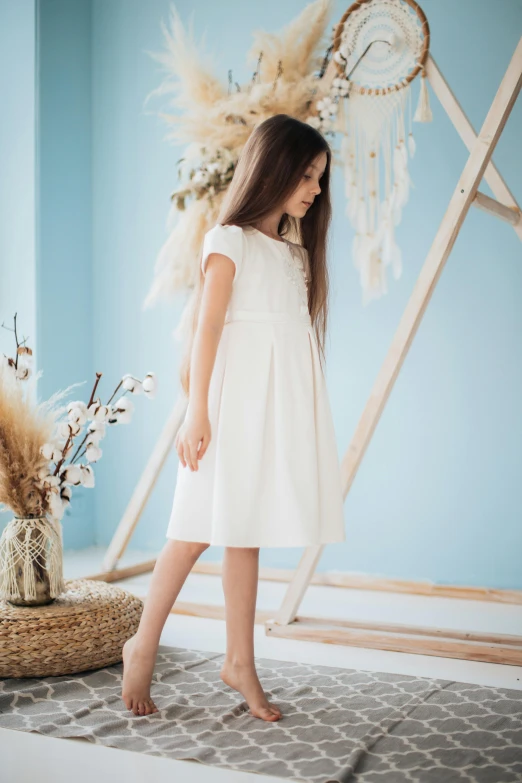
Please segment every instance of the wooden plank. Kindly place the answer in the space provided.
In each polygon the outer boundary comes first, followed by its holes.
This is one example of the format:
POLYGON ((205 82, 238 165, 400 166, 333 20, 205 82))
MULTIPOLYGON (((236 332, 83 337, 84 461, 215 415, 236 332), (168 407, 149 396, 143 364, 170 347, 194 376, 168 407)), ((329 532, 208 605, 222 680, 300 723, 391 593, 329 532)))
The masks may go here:
MULTIPOLYGON (((324 626, 342 629, 374 631, 380 633, 387 633, 418 636, 436 637, 481 643, 509 645, 522 648, 522 636, 510 634, 503 634, 488 632, 465 631, 456 629, 421 626, 415 626, 399 623, 385 623, 351 620, 340 618, 331 618, 303 616, 298 615, 293 623, 301 625, 313 626, 317 628, 324 626)), ((276 624, 276 619, 271 621, 276 624)))
POLYGON ((271 620, 265 624, 266 635, 282 638, 323 643, 407 653, 520 666, 522 662, 522 650, 521 646, 474 642, 466 642, 449 638, 408 634, 398 634, 376 631, 341 628, 334 624, 293 622, 287 625, 279 625, 271 620))
POLYGON ((485 194, 478 191, 473 202, 474 206, 498 218, 515 226, 519 223, 521 216, 520 209, 513 207, 509 207, 491 198, 485 194))
MULTIPOLYGON (((429 581, 418 581, 380 578, 369 575, 338 572, 315 572, 310 579, 310 584, 346 589, 415 595, 428 597, 491 602, 512 605, 522 605, 522 590, 514 590, 486 587, 437 584, 429 581)), ((107 572, 97 573, 83 578, 110 582, 114 582, 152 571, 156 561, 156 559, 107 572)), ((296 571, 290 569, 281 569, 269 567, 259 567, 259 577, 260 581, 291 582, 296 571)), ((190 572, 205 575, 222 576, 222 562, 197 561, 190 572)))
POLYGON ((187 402, 185 396, 180 393, 169 418, 155 446, 147 464, 135 488, 130 500, 108 548, 102 566, 103 570, 110 571, 114 569, 126 548, 163 467, 168 457, 174 442, 176 434, 184 418, 187 402))
MULTIPOLYGON (((172 614, 179 614, 203 618, 211 619, 226 620, 225 607, 220 605, 204 604, 193 602, 188 602, 176 601, 173 606, 170 612, 172 614)), ((254 624, 263 625, 268 621, 272 619, 274 615, 274 611, 256 610, 254 624)))
MULTIPOLYGON (((439 584, 426 580, 420 581, 383 578, 364 574, 327 571, 329 572, 315 572, 310 579, 310 584, 357 590, 379 591, 464 600, 484 601, 511 604, 522 604, 522 590, 514 590, 487 587, 450 585, 439 584)), ((295 570, 266 567, 259 567, 259 579, 268 581, 285 582, 290 582, 295 574, 295 570)), ((213 562, 197 561, 192 570, 194 573, 220 575, 222 572, 222 562, 213 562)))
MULTIPOLYGON (((427 77, 434 92, 442 105, 467 148, 471 152, 477 139, 477 135, 472 125, 454 94, 436 64, 431 54, 428 54, 425 67, 427 77)), ((520 213, 520 208, 517 201, 500 174, 494 163, 490 161, 485 169, 484 178, 490 187, 498 201, 520 213)), ((522 223, 518 222, 513 226, 518 236, 522 241, 522 223)))
MULTIPOLYGON (((522 82, 522 41, 521 37, 455 189, 394 337, 348 449, 341 464, 341 470, 344 499, 348 493, 418 328, 463 222, 475 197, 479 184, 490 161, 495 147, 520 90, 522 82)), ((311 577, 310 562, 314 560, 311 554, 309 558, 303 557, 297 568, 282 605, 277 621, 293 622, 311 577)))
POLYGON ((156 563, 156 559, 121 568, 94 574, 83 578, 111 583, 131 578, 144 573, 152 572, 156 563))

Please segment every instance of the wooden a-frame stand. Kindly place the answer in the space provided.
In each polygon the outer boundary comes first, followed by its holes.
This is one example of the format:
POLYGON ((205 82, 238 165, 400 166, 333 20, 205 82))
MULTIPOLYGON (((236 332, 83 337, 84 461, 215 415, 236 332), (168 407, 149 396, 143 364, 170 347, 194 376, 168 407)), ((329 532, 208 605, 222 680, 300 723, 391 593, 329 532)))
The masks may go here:
MULTIPOLYGON (((521 38, 478 136, 430 55, 426 63, 426 74, 434 91, 469 151, 470 155, 453 194, 352 439, 341 465, 344 499, 348 493, 439 278, 469 209, 473 205, 511 224, 522 241, 521 209, 491 160, 493 152, 522 86, 522 42, 521 38), (483 175, 497 199, 491 198, 477 191, 483 175)), ((324 546, 315 546, 306 549, 292 578, 278 613, 262 613, 267 635, 371 648, 518 665, 522 665, 522 636, 461 632, 448 629, 420 628, 414 626, 366 623, 296 615, 307 588, 311 582, 367 589, 386 589, 428 594, 522 603, 522 591, 489 591, 485 588, 434 587, 428 591, 421 584, 408 590, 403 582, 382 581, 374 585, 359 578, 318 579, 314 573, 324 546)), ((184 417, 186 401, 180 396, 141 478, 108 548, 103 565, 104 572, 94 577, 111 581, 152 570, 155 560, 118 571, 116 567, 130 539, 143 509, 172 447, 176 433, 184 417)), ((195 604, 179 606, 172 610, 202 616, 224 616, 220 607, 206 607, 195 604)), ((323 77, 327 87, 335 71, 330 66, 323 77)), ((202 565, 193 571, 210 573, 219 571, 202 565)))

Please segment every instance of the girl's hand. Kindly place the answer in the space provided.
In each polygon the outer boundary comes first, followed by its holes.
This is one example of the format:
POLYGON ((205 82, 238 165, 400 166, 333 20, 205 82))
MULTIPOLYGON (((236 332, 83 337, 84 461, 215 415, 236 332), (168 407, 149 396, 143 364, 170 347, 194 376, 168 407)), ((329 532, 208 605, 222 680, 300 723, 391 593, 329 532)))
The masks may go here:
POLYGON ((180 461, 185 468, 187 463, 192 471, 198 471, 198 460, 203 458, 211 439, 211 427, 208 414, 194 411, 192 414, 188 409, 185 419, 179 429, 175 439, 175 447, 178 453, 180 461))

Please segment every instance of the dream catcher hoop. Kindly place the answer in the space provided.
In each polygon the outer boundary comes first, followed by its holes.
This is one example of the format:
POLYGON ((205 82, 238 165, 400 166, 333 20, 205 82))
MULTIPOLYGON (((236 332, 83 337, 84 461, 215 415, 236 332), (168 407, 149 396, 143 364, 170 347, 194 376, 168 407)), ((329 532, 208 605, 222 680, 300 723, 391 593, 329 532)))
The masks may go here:
POLYGON ((430 34, 426 16, 414 0, 359 0, 346 11, 335 30, 332 56, 339 74, 332 82, 332 94, 349 99, 335 129, 344 133, 341 144, 341 155, 344 167, 347 214, 356 232, 352 249, 353 261, 360 274, 364 305, 387 292, 386 267, 391 265, 394 278, 398 279, 402 273, 401 251, 395 240, 395 228, 401 220, 402 210, 408 199, 411 182, 408 170, 408 158, 414 155, 415 143, 412 131, 411 85, 417 74, 421 74, 420 98, 414 117, 414 121, 429 122, 432 118, 429 102, 424 68, 429 49, 430 34), (408 133, 405 117, 408 110, 408 133))

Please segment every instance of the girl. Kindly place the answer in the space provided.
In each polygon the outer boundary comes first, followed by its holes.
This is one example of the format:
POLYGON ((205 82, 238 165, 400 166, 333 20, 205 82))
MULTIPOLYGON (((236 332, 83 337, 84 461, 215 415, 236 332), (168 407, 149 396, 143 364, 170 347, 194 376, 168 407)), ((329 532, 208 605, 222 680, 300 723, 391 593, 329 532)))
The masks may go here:
POLYGON ((280 709, 267 699, 256 673, 253 642, 260 547, 306 547, 345 540, 341 481, 334 430, 322 367, 327 316, 328 279, 326 245, 331 209, 329 189, 331 150, 323 136, 308 124, 281 113, 257 124, 245 145, 219 215, 219 222, 205 234, 190 339, 181 370, 182 387, 188 398, 187 412, 175 440, 179 459, 175 494, 164 547, 156 562, 138 631, 123 647, 124 670, 122 696, 127 708, 142 716, 158 711, 149 692, 161 632, 170 610, 195 562, 210 545, 224 546, 223 573, 227 639, 226 652, 220 676, 225 683, 242 694, 253 715, 269 722, 283 718, 280 709))

